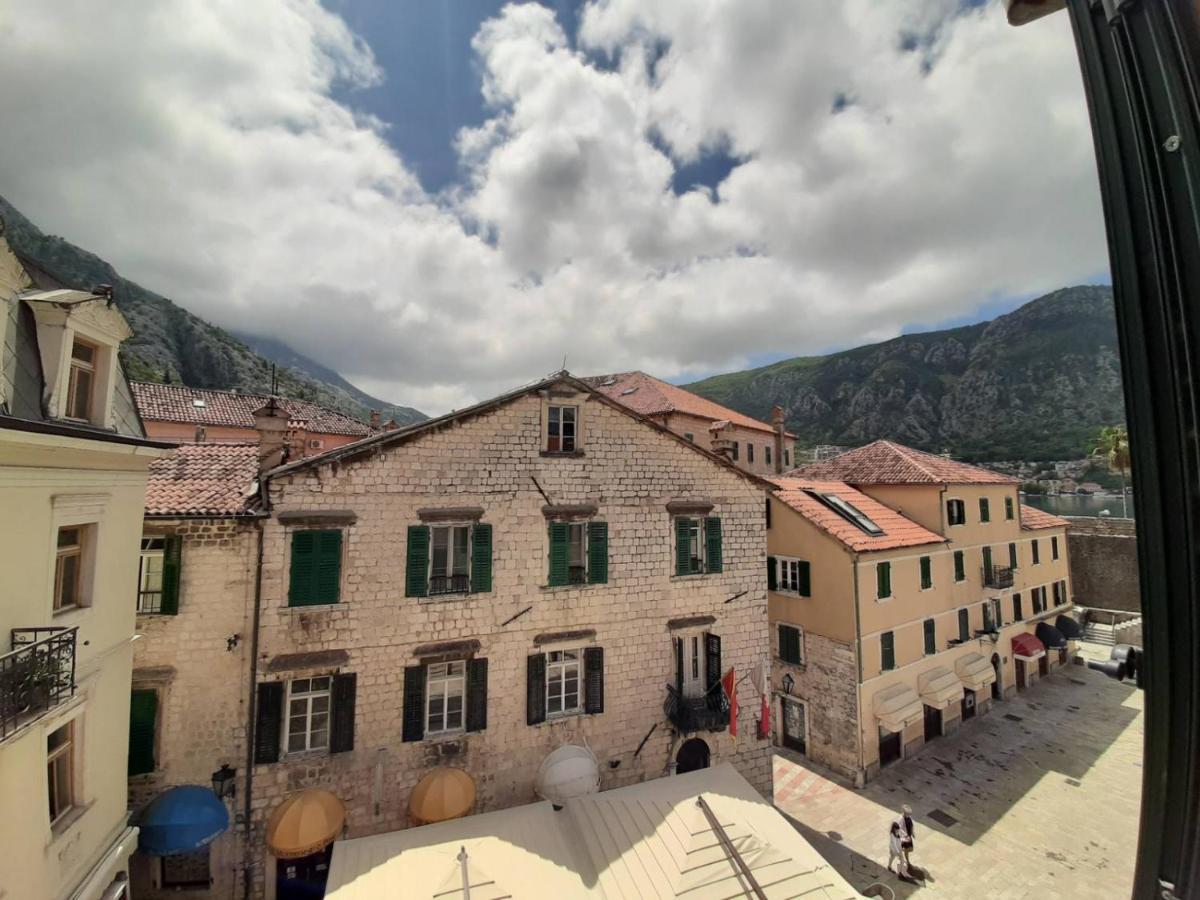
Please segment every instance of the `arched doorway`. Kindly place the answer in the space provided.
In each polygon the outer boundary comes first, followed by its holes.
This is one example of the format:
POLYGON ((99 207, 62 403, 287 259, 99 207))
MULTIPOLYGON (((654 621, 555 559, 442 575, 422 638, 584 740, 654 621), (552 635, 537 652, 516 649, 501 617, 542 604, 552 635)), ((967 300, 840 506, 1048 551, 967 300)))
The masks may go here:
POLYGON ((681 774, 709 767, 710 761, 710 749, 704 740, 699 738, 693 738, 684 742, 677 753, 676 762, 676 774, 681 774))
POLYGON ((995 680, 991 686, 992 699, 1001 699, 1002 695, 1002 677, 1001 660, 998 654, 994 653, 991 658, 991 662, 995 675, 995 680))

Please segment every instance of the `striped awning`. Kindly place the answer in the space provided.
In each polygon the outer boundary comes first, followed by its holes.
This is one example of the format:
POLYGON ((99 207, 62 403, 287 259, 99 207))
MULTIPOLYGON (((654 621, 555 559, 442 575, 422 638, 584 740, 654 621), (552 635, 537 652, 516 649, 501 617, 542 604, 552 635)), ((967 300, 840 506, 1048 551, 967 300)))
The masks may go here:
POLYGON ((955 672, 965 688, 977 692, 985 689, 996 680, 995 670, 987 659, 978 653, 970 653, 958 658, 955 663, 955 672))
POLYGON ((1028 633, 1022 633, 1012 637, 1012 650, 1014 658, 1030 662, 1038 660, 1045 655, 1045 646, 1035 635, 1028 633))
POLYGON ((899 684, 886 689, 875 695, 874 702, 875 714, 881 726, 891 732, 900 732, 910 725, 922 720, 924 712, 922 703, 916 692, 909 685, 899 684))
POLYGON ((943 667, 938 667, 922 674, 918 678, 918 687, 921 701, 925 705, 938 709, 945 709, 953 703, 961 701, 963 694, 963 685, 955 673, 943 667))

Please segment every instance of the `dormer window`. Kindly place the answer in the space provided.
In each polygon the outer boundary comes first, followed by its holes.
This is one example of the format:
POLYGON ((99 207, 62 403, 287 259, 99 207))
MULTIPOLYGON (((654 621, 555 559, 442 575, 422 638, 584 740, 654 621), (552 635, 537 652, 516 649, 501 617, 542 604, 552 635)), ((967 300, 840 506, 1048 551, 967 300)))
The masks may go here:
POLYGON ((559 452, 568 453, 573 452, 577 449, 576 442, 578 413, 578 406, 550 405, 548 409, 547 428, 547 451, 552 452, 559 452))
POLYGON ((71 355, 66 412, 66 418, 91 422, 98 350, 95 346, 79 339, 74 339, 71 355))

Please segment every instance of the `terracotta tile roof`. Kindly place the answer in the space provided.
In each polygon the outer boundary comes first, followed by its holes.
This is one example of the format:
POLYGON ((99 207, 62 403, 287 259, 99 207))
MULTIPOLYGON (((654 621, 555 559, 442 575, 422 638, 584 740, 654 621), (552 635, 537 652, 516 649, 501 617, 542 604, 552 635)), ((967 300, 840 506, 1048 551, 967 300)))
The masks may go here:
POLYGON ((179 445, 171 455, 156 460, 150 464, 144 512, 148 515, 197 515, 230 516, 249 512, 248 497, 254 486, 258 475, 257 443, 191 443, 179 445))
POLYGON ((1069 522, 1065 519, 1023 503, 1019 505, 1021 526, 1025 530, 1036 530, 1068 526, 1069 522))
POLYGON ((752 418, 679 387, 660 380, 640 371, 588 377, 581 379, 597 390, 644 416, 655 416, 676 412, 695 416, 717 422, 728 421, 737 426, 773 434, 774 430, 770 424, 752 418))
MULTIPOLYGON (((242 428, 254 428, 253 413, 269 400, 269 396, 134 381, 130 383, 135 401, 143 420, 242 428)), ((280 401, 289 413, 291 427, 305 427, 309 432, 363 436, 374 433, 370 426, 348 415, 308 401, 284 398, 280 401)))
POLYGON ((815 480, 786 476, 768 479, 777 486, 774 496, 821 529, 855 551, 874 551, 945 542, 944 538, 920 525, 880 502, 856 490, 843 482, 815 480), (807 489, 820 494, 832 494, 851 504, 883 530, 882 535, 870 535, 821 501, 808 494, 807 489))
POLYGON ((831 459, 799 467, 789 474, 809 478, 843 481, 852 484, 1015 484, 1018 480, 987 469, 967 464, 884 440, 880 440, 849 451, 831 459))

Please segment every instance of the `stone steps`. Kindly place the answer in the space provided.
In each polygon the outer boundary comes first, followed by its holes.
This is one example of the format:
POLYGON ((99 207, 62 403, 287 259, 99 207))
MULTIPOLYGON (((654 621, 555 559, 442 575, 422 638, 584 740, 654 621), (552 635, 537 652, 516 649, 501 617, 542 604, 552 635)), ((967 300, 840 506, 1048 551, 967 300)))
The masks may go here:
POLYGON ((1115 636, 1115 629, 1110 625, 1089 622, 1083 629, 1083 639, 1088 642, 1106 645, 1115 645, 1116 641, 1115 636))

